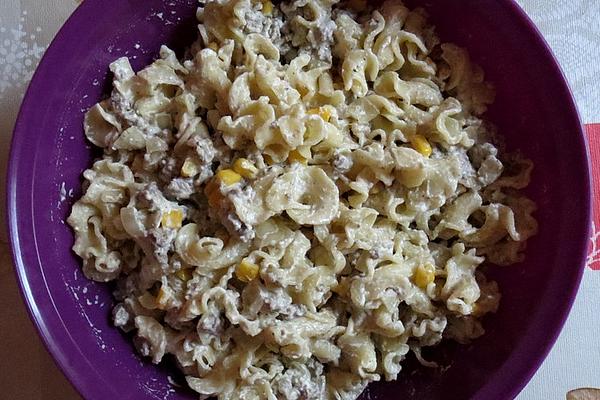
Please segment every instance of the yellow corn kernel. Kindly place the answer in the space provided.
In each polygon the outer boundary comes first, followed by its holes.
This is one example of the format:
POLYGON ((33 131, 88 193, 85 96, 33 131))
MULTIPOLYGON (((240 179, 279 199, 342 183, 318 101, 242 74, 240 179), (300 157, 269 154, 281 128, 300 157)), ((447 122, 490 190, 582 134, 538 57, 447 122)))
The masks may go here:
POLYGON ((175 272, 176 277, 185 282, 190 281, 193 277, 193 268, 182 268, 175 272))
POLYGON ((182 210, 178 209, 173 209, 175 210, 170 210, 162 214, 161 225, 166 228, 171 228, 173 229, 182 227, 183 215, 182 210))
POLYGON ((308 161, 298 150, 293 150, 289 153, 288 157, 288 161, 289 163, 298 162, 302 164, 307 165, 308 161))
POLYGON ((236 268, 235 272, 236 276, 240 281, 245 282, 249 282, 256 278, 258 275, 259 270, 259 266, 246 260, 242 260, 242 261, 236 268))
POLYGON ((412 139, 411 142, 412 147, 418 152, 423 155, 423 156, 428 157, 430 156, 432 152, 432 148, 430 144, 424 136, 416 134, 412 139))
POLYGON ((263 2, 263 4, 262 13, 265 15, 271 15, 273 11, 273 4, 269 0, 263 2))
POLYGON ((192 177, 198 174, 200 171, 199 165, 192 159, 190 158, 186 158, 182 166, 181 171, 181 175, 184 177, 192 177))
POLYGON ((329 122, 329 121, 331 117, 331 111, 324 107, 321 107, 317 108, 309 109, 306 113, 314 115, 319 115, 325 122, 329 122))
POLYGON ((207 47, 213 50, 213 51, 217 51, 218 50, 218 46, 216 42, 210 42, 207 47))
POLYGON ((234 171, 230 169, 225 169, 218 171, 216 174, 216 178, 221 182, 227 186, 230 186, 235 184, 241 181, 242 177, 241 175, 234 171))
POLYGON ((239 158, 234 162, 233 166, 233 170, 240 175, 248 179, 252 179, 256 177, 258 170, 254 164, 250 161, 244 158, 239 158))
POLYGON ((413 276, 413 279, 416 285, 421 288, 426 288, 428 284, 434 281, 435 277, 435 267, 430 264, 424 264, 426 265, 419 266, 416 270, 413 276))

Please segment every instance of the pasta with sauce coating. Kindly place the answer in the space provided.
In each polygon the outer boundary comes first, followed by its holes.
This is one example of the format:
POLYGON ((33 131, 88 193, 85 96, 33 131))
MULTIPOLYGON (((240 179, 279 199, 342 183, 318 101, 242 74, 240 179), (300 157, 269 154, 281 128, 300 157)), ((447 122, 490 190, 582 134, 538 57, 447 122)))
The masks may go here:
POLYGON ((198 10, 199 37, 182 61, 164 45, 159 59, 135 74, 126 58, 118 59, 109 66, 114 75, 112 95, 88 110, 83 124, 87 139, 104 153, 85 174, 84 193, 67 218, 75 233, 74 252, 83 259, 84 275, 96 281, 117 281, 113 323, 125 331, 134 331, 136 349, 157 364, 168 354, 173 355, 191 387, 203 399, 356 399, 370 382, 397 379, 403 361, 411 351, 423 365, 436 366, 422 356, 421 348, 438 345, 445 337, 464 344, 484 333, 480 318, 497 309, 501 294, 497 284, 485 278, 484 261, 505 265, 522 261, 526 240, 536 233, 535 204, 518 191, 528 185, 533 164, 521 156, 502 153, 494 143, 494 129, 481 117, 493 99, 493 90, 465 50, 439 41, 422 10, 410 10, 398 1, 387 1, 378 8, 355 9, 353 3, 334 0, 292 0, 274 4, 267 0, 211 0, 198 10))

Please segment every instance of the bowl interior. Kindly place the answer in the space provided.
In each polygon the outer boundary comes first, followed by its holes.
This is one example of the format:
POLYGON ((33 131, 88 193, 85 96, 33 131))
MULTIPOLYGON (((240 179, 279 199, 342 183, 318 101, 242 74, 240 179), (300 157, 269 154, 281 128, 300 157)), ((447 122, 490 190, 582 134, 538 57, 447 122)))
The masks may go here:
MULTIPOLYGON (((94 158, 93 150, 84 140, 82 125, 84 111, 110 91, 109 62, 126 54, 136 70, 153 60, 163 42, 181 50, 195 39, 195 0, 134 0, 111 3, 109 8, 100 0, 86 0, 71 17, 48 50, 30 86, 16 126, 11 154, 8 191, 9 224, 16 266, 25 299, 39 331, 59 365, 84 397, 89 399, 122 398, 191 399, 197 396, 169 384, 168 377, 178 380, 175 369, 153 366, 136 356, 129 340, 110 324, 111 299, 109 286, 86 280, 81 274, 79 261, 70 250, 74 237, 64 222, 73 202, 81 195, 81 174, 94 158)), ((516 395, 540 364, 558 334, 574 298, 581 274, 589 229, 589 175, 585 145, 575 106, 561 72, 532 24, 511 0, 408 1, 410 6, 421 5, 427 9, 443 41, 452 41, 468 49, 473 59, 485 69, 487 79, 495 84, 498 96, 488 115, 506 138, 509 150, 519 149, 536 164, 528 194, 538 203, 539 234, 529 241, 525 262, 508 267, 490 267, 489 274, 498 280, 503 296, 499 312, 485 320, 486 335, 468 346, 446 346, 438 355, 446 360, 448 368, 442 371, 407 366, 398 383, 371 384, 368 398, 503 399, 516 395)))

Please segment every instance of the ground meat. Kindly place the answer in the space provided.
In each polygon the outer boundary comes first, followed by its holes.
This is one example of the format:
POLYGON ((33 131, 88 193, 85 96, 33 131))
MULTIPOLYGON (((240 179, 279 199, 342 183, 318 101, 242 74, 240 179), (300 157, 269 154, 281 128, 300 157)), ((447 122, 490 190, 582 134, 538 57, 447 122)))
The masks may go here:
POLYGON ((210 211, 215 218, 225 227, 230 234, 238 237, 245 242, 251 241, 255 236, 255 232, 253 226, 247 224, 240 219, 233 204, 234 198, 239 197, 250 200, 252 188, 250 187, 242 188, 239 184, 233 187, 221 188, 226 200, 219 202, 219 208, 214 209, 210 209, 210 211))
POLYGON ((159 173, 159 177, 162 182, 168 182, 172 179, 179 174, 179 170, 180 166, 176 158, 172 157, 168 157, 168 158, 161 160, 161 167, 159 173))
POLYGON ((250 226, 241 221, 237 215, 233 212, 228 214, 223 222, 223 224, 229 232, 234 234, 240 238, 244 242, 248 242, 255 238, 255 234, 254 229, 250 226))
POLYGON ((139 210, 145 210, 150 211, 144 219, 142 219, 142 213, 137 213, 138 223, 143 227, 135 238, 136 243, 145 255, 142 261, 142 279, 147 285, 151 282, 153 278, 172 269, 169 264, 169 253, 172 249, 177 232, 175 229, 165 228, 160 225, 159 220, 163 212, 174 210, 184 210, 179 205, 166 199, 158 188, 156 183, 152 182, 146 186, 135 195, 136 207, 139 210))
POLYGON ((168 253, 171 249, 176 235, 176 231, 171 229, 154 228, 149 231, 147 238, 149 240, 152 251, 151 256, 162 266, 168 267, 168 253))
POLYGON ((190 138, 188 142, 194 149, 200 161, 204 166, 211 163, 215 157, 217 152, 213 143, 210 138, 197 135, 195 135, 190 138))
POLYGON ((293 300, 286 290, 279 286, 268 286, 261 282, 254 281, 250 284, 246 285, 242 293, 242 304, 244 304, 243 314, 252 320, 259 314, 267 314, 276 318, 286 320, 301 316, 306 314, 306 306, 299 304, 294 304, 293 300))
POLYGON ((282 28, 284 24, 282 16, 277 9, 273 10, 273 15, 265 15, 262 10, 263 4, 259 3, 256 7, 247 10, 244 15, 245 23, 243 29, 245 33, 258 33, 270 39, 270 40, 279 50, 281 54, 287 52, 289 45, 284 49, 285 42, 282 36, 282 28))
POLYGON ((312 30, 309 34, 309 41, 312 33, 313 40, 311 40, 312 45, 316 48, 316 52, 319 59, 331 63, 332 55, 331 45, 333 44, 333 33, 337 27, 334 21, 329 18, 320 18, 317 23, 316 29, 312 30))
POLYGON ((110 103, 115 113, 124 125, 130 127, 134 126, 147 136, 154 136, 162 130, 159 127, 151 123, 138 114, 135 110, 131 99, 127 98, 116 89, 111 93, 110 103))
POLYGON ((205 314, 200 317, 198 321, 196 329, 197 329, 198 333, 206 333, 212 335, 217 336, 221 335, 224 329, 224 325, 222 320, 219 315, 205 314))
POLYGON ((271 289, 261 286, 260 292, 260 296, 263 302, 264 302, 263 309, 268 312, 273 312, 279 314, 288 314, 293 304, 292 299, 288 293, 284 289, 279 287, 271 289))
POLYGON ((335 152, 333 160, 333 165, 336 171, 343 174, 348 172, 353 166, 353 161, 350 155, 341 153, 339 152, 335 152))
POLYGON ((282 375, 276 378, 274 385, 277 394, 277 398, 288 400, 304 400, 325 398, 325 377, 323 374, 323 365, 317 361, 311 358, 305 363, 292 363, 282 375))
POLYGON ((185 200, 190 198, 190 197, 195 191, 193 179, 189 178, 175 178, 166 186, 165 190, 165 194, 170 197, 174 198, 178 200, 185 200))
POLYGON ((159 189, 155 182, 151 182, 143 189, 136 194, 137 205, 141 208, 147 209, 151 211, 155 211, 163 209, 169 209, 174 208, 169 205, 173 204, 167 200, 159 189))
POLYGON ((195 184, 196 186, 200 185, 205 182, 214 175, 214 173, 211 167, 211 165, 206 165, 201 167, 201 169, 199 173, 195 178, 195 184))
POLYGON ((332 45, 334 41, 333 34, 337 27, 335 23, 331 18, 331 15, 321 14, 316 18, 311 7, 308 7, 305 1, 295 1, 291 3, 281 3, 281 10, 285 15, 287 20, 281 30, 286 41, 291 43, 293 47, 287 54, 283 53, 286 59, 302 53, 311 55, 313 63, 323 63, 331 64, 332 60, 332 45), (305 21, 311 21, 308 27, 305 21))

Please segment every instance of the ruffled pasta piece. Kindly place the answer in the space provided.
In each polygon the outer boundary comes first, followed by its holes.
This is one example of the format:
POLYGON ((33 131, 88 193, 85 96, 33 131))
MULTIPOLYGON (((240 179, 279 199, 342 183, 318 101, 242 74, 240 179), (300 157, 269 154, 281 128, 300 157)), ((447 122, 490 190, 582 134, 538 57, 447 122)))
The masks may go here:
POLYGON ((136 337, 134 341, 141 355, 151 357, 153 363, 158 364, 165 354, 167 342, 165 329, 160 323, 153 318, 144 316, 135 316, 136 337))
POLYGON ((206 270, 218 269, 227 267, 240 261, 247 254, 248 244, 243 242, 237 242, 229 243, 226 247, 221 239, 213 237, 206 237, 200 238, 198 235, 198 228, 196 224, 191 223, 184 226, 177 233, 175 241, 175 249, 178 255, 186 262, 190 265, 196 266, 206 270))
POLYGON ((378 70, 379 68, 377 59, 374 55, 363 50, 353 50, 348 53, 342 66, 342 76, 344 83, 344 89, 353 93, 358 97, 362 97, 366 95, 368 90, 368 82, 376 79, 378 70))
POLYGON ((482 247, 489 246, 494 244, 507 235, 514 241, 520 241, 520 234, 516 230, 514 213, 511 208, 500 204, 492 204, 482 207, 485 217, 483 225, 473 233, 460 232, 460 236, 467 245, 478 247, 482 247))
POLYGON ((493 102, 495 95, 494 89, 488 83, 483 80, 483 71, 477 66, 471 64, 468 54, 465 50, 455 45, 446 43, 441 45, 442 51, 442 58, 448 63, 450 70, 450 74, 445 89, 451 93, 455 93, 467 111, 472 111, 475 115, 479 115, 483 113, 487 110, 487 105, 493 102))
POLYGON ((105 110, 108 105, 106 101, 95 105, 85 114, 84 121, 84 129, 86 137, 90 142, 99 147, 105 148, 110 146, 117 138, 122 128, 120 123, 114 115, 105 110))
POLYGON ((109 281, 118 276, 121 271, 121 261, 118 253, 114 251, 109 250, 106 238, 101 229, 101 220, 96 209, 93 206, 82 203, 76 203, 73 208, 67 222, 72 226, 76 233, 76 239, 73 247, 73 251, 84 260, 83 272, 87 278, 97 281, 109 281))
POLYGON ((298 224, 317 225, 329 223, 337 214, 339 205, 338 201, 339 193, 337 188, 333 182, 319 167, 298 167, 276 178, 266 195, 266 205, 273 211, 277 213, 284 211, 298 224))
POLYGON ((446 301, 448 309, 463 315, 468 315, 472 313, 474 305, 480 295, 480 290, 474 275, 476 268, 485 260, 481 257, 476 257, 474 248, 465 252, 465 246, 462 244, 455 244, 452 248, 452 256, 447 262, 445 267, 446 275, 446 281, 442 289, 441 294, 442 298, 446 301))

